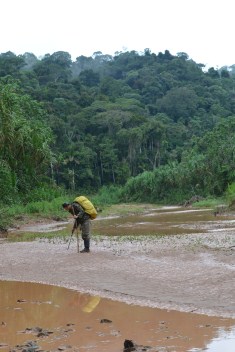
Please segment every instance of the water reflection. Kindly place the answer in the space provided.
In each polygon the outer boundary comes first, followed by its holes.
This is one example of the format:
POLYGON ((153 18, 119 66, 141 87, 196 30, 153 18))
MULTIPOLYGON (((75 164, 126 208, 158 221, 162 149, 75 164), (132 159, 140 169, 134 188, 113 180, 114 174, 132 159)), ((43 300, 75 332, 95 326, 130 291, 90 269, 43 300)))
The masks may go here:
POLYGON ((71 290, 54 286, 31 283, 12 282, 0 281, 0 350, 9 351, 15 346, 30 340, 36 341, 41 348, 51 351, 55 351, 62 346, 65 350, 82 351, 118 352, 123 350, 123 343, 125 339, 132 339, 136 344, 154 346, 156 350, 181 352, 192 351, 200 351, 205 348, 210 352, 234 352, 235 336, 235 320, 171 311, 135 306, 84 294, 71 290), (36 327, 39 327, 50 334, 38 337, 36 327), (105 319, 103 324, 101 319, 105 319))
POLYGON ((235 328, 233 328, 230 332, 226 332, 222 329, 220 329, 218 333, 218 337, 213 339, 206 347, 208 351, 213 352, 222 352, 220 351, 226 352, 235 351, 235 328))

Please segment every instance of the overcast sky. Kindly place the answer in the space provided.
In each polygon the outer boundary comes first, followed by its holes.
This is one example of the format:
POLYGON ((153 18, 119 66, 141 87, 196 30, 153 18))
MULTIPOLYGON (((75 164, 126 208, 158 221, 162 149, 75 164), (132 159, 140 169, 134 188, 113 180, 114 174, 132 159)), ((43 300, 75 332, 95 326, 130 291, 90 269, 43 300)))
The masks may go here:
POLYGON ((112 55, 118 51, 127 51, 134 50, 142 53, 148 47, 152 53, 164 52, 167 48, 174 56, 179 52, 186 52, 190 58, 198 63, 202 63, 209 67, 218 67, 235 64, 234 29, 235 0, 0 0, 1 19, 0 24, 0 53, 11 51, 17 55, 30 52, 39 57, 59 51, 65 51, 71 54, 72 60, 81 55, 90 56, 97 51, 112 55))

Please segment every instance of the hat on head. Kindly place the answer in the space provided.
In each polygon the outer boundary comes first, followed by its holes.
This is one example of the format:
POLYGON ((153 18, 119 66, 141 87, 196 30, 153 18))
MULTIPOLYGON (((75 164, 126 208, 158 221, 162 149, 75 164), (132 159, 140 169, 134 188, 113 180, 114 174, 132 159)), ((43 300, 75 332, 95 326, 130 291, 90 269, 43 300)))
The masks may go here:
POLYGON ((66 202, 62 204, 63 209, 64 208, 66 208, 71 204, 66 202))

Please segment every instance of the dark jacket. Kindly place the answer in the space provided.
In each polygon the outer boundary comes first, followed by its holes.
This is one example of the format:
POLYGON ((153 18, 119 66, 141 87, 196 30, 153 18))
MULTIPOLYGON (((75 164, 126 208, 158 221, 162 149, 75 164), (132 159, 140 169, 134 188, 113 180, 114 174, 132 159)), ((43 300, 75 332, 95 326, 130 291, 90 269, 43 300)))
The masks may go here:
POLYGON ((71 205, 72 207, 73 208, 68 211, 74 216, 75 214, 77 217, 77 218, 74 223, 73 230, 75 230, 79 225, 84 223, 86 221, 90 219, 90 218, 89 214, 86 213, 79 203, 75 202, 74 201, 71 205))

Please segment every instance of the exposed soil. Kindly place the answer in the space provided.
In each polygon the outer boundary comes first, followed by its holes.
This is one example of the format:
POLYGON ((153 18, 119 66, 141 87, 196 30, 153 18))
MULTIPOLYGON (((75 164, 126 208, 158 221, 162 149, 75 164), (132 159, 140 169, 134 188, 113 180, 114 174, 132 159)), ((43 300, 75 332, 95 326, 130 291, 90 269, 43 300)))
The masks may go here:
MULTIPOLYGON (((68 242, 60 239, 48 240, 42 239, 31 242, 8 243, 3 241, 0 245, 0 280, 12 280, 43 283, 70 288, 123 302, 145 306, 163 308, 189 312, 201 313, 209 315, 235 318, 235 261, 234 224, 233 215, 228 219, 216 219, 212 221, 191 223, 190 228, 196 227, 198 233, 186 233, 178 235, 168 235, 160 237, 143 236, 134 238, 110 237, 104 236, 92 239, 91 252, 82 254, 77 252, 76 238, 74 236, 68 250, 68 242)), ((183 227, 187 229, 188 225, 177 224, 179 229, 183 227)), ((68 226, 63 221, 59 226, 68 226)), ((54 226, 50 225, 52 232, 54 226)), ((55 221, 54 225, 59 225, 55 221)))

